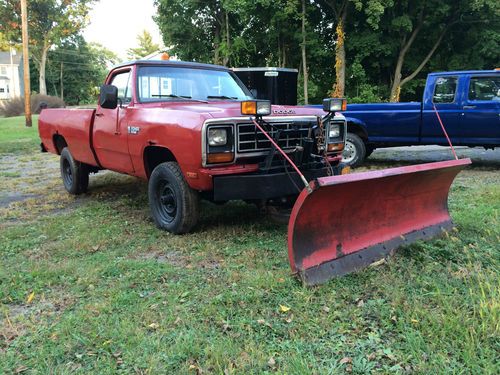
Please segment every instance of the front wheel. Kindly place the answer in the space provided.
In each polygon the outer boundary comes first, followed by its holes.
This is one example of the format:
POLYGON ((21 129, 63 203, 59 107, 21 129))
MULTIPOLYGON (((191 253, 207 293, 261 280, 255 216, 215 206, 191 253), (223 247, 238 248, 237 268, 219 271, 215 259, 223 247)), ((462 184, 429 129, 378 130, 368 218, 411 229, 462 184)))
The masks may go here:
POLYGON ((199 213, 199 196, 197 192, 189 187, 183 176, 179 166, 176 162, 166 162, 158 165, 153 171, 149 180, 148 191, 149 203, 152 215, 157 227, 175 234, 182 234, 191 231, 198 221, 199 213))
POLYGON ((342 163, 343 163, 352 167, 356 167, 360 165, 364 161, 366 154, 366 148, 364 143, 362 139, 357 135, 353 133, 348 133, 346 137, 345 149, 342 155, 342 163))

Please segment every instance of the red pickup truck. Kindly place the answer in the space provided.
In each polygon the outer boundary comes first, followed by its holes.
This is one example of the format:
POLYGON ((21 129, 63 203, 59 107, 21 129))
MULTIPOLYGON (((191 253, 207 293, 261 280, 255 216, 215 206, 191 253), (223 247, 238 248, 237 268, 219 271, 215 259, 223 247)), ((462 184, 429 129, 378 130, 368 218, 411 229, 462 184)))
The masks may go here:
POLYGON ((286 164, 270 141, 254 124, 255 117, 262 119, 267 133, 301 169, 308 180, 340 172, 340 161, 345 142, 346 126, 344 117, 334 111, 328 112, 316 108, 272 106, 266 101, 254 100, 248 90, 231 70, 221 66, 187 62, 146 60, 126 63, 112 69, 101 89, 97 109, 44 109, 39 118, 39 131, 42 150, 60 155, 61 176, 66 190, 72 194, 84 193, 88 188, 89 174, 108 169, 148 180, 148 191, 151 213, 158 227, 177 234, 189 232, 197 222, 200 198, 216 202, 239 200, 266 203, 293 202, 302 189, 300 176, 286 164))

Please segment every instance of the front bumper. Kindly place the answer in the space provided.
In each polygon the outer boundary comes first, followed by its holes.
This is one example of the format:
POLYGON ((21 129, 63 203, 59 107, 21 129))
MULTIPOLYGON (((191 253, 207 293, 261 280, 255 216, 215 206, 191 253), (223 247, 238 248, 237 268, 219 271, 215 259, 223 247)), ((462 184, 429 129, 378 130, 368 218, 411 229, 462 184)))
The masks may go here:
MULTIPOLYGON (((298 174, 290 167, 287 172, 273 173, 264 174, 262 173, 238 175, 213 176, 213 197, 214 201, 242 200, 255 200, 279 198, 299 194, 304 187, 304 185, 298 174)), ((327 168, 304 171, 303 173, 306 179, 310 181, 316 178, 327 176, 327 168)), ((335 175, 341 174, 341 165, 332 166, 335 175)))

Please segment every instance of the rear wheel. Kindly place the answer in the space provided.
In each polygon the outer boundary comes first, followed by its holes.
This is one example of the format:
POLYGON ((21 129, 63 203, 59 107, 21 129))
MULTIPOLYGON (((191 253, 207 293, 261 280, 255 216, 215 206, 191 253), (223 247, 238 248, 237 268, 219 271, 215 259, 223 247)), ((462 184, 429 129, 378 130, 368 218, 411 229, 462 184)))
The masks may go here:
POLYGON ((356 167, 360 165, 364 160, 366 156, 366 148, 364 143, 362 139, 357 135, 353 133, 348 133, 346 137, 346 142, 344 151, 342 155, 342 163, 343 163, 352 167, 356 167))
POLYGON ((150 208, 154 220, 158 228, 168 231, 175 234, 181 234, 189 232, 194 227, 198 220, 199 214, 199 196, 197 192, 189 187, 183 176, 179 166, 176 162, 165 162, 157 166, 153 171, 149 179, 148 192, 150 208))
POLYGON ((60 160, 61 175, 65 189, 71 194, 77 195, 87 191, 89 182, 89 172, 86 164, 74 160, 68 148, 66 147, 61 151, 60 160))

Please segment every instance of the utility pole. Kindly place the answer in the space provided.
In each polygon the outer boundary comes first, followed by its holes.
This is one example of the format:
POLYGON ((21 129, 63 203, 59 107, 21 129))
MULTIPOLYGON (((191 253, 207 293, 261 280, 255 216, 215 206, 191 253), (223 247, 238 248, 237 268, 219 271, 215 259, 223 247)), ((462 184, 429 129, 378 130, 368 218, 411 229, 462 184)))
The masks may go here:
POLYGON ((31 104, 30 74, 29 67, 29 56, 28 45, 29 41, 28 36, 27 8, 27 0, 21 0, 21 7, 22 29, 23 58, 24 87, 24 99, 25 109, 26 127, 32 127, 31 104))

